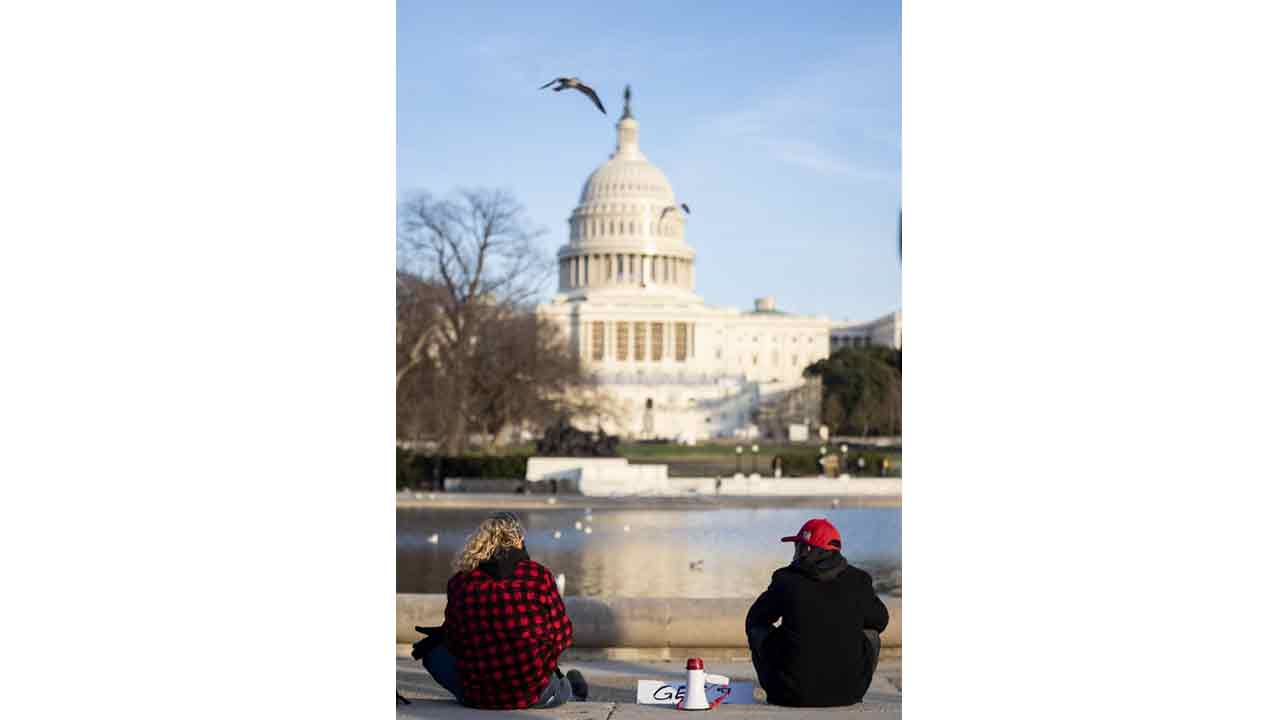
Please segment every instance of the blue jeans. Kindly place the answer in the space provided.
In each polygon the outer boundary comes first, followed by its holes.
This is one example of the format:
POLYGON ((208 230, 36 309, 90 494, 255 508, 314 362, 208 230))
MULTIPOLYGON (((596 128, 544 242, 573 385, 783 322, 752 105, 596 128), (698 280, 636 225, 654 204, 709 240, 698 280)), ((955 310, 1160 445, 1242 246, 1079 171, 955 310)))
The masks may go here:
MULTIPOLYGON (((457 669, 456 660, 443 643, 434 648, 423 662, 425 668, 435 681, 451 693, 461 703, 465 704, 461 679, 457 669)), ((552 708, 560 706, 573 697, 569 681, 553 672, 539 698, 531 708, 552 708)))

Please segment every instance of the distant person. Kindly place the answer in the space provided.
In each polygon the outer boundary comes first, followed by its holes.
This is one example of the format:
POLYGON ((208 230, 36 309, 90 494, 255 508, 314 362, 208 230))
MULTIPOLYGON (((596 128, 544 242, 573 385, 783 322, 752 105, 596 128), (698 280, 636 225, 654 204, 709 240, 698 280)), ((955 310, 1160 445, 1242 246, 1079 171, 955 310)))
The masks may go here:
POLYGON ((856 475, 861 476, 865 471, 865 458, 860 454, 857 458, 857 468, 856 475))
POLYGON ((840 552, 840 534, 827 519, 814 518, 805 523, 797 535, 781 538, 796 545, 791 564, 774 572, 769 587, 752 605, 746 617, 747 636, 757 676, 770 704, 797 707, 825 707, 851 705, 861 701, 871 682, 880 650, 880 636, 890 621, 887 609, 875 592, 869 574, 849 564, 840 552), (772 626, 781 617, 781 626, 772 626))
POLYGON ((881 477, 887 477, 890 463, 889 464, 889 459, 886 457, 881 459, 881 477))
POLYGON ((530 559, 525 549, 523 528, 514 514, 501 511, 484 520, 470 536, 455 561, 456 572, 448 582, 444 625, 438 628, 418 628, 428 636, 414 645, 412 654, 441 686, 448 690, 465 706, 490 709, 555 708, 571 699, 586 700, 588 683, 576 669, 562 675, 557 663, 561 653, 572 644, 573 629, 551 571, 530 559))

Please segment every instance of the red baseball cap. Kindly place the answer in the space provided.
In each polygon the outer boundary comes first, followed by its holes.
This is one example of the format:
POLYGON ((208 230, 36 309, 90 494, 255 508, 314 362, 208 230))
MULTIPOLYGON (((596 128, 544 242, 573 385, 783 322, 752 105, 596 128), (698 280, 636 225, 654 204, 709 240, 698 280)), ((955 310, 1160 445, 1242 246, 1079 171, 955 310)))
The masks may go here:
POLYGON ((781 542, 803 542, 811 546, 823 549, 839 550, 841 546, 841 541, 839 532, 830 522, 822 518, 815 518, 807 521, 796 535, 781 538, 781 542))

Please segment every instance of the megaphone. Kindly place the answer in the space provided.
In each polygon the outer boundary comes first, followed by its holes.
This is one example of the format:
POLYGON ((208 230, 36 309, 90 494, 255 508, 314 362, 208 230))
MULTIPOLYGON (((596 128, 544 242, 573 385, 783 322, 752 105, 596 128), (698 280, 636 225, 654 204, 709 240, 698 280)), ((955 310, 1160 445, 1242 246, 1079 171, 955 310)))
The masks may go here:
POLYGON ((676 704, 676 709, 687 710, 710 710, 717 706, 729 695, 731 691, 729 678, 725 676, 705 673, 702 658, 689 658, 686 665, 687 675, 685 694, 676 704), (706 686, 708 682, 722 686, 722 694, 712 702, 708 702, 706 695, 706 686))

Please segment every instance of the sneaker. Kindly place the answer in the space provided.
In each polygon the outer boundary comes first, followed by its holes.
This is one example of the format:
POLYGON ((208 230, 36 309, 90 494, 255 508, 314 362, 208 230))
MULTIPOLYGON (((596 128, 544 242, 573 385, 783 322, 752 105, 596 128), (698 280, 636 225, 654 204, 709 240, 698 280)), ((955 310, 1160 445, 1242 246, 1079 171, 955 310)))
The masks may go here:
POLYGON ((581 672, 575 669, 571 669, 566 673, 566 677, 570 684, 574 698, 579 701, 583 701, 587 699, 588 693, 588 684, 581 672))

